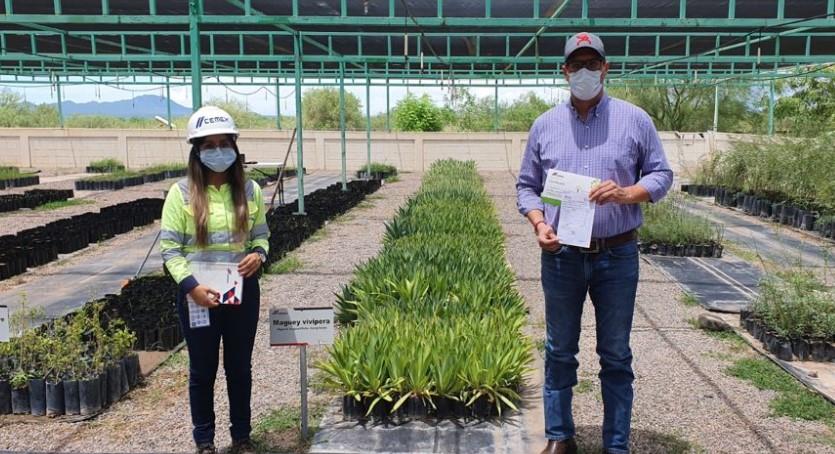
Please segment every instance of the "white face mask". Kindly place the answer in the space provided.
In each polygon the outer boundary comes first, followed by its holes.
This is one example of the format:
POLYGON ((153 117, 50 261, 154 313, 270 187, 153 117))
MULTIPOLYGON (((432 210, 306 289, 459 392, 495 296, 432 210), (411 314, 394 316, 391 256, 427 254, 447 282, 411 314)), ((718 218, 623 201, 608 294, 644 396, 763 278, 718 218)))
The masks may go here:
POLYGON ((571 94, 579 100, 587 101, 593 99, 599 93, 602 88, 602 82, 601 80, 602 70, 592 71, 582 67, 579 71, 569 74, 569 82, 571 94))

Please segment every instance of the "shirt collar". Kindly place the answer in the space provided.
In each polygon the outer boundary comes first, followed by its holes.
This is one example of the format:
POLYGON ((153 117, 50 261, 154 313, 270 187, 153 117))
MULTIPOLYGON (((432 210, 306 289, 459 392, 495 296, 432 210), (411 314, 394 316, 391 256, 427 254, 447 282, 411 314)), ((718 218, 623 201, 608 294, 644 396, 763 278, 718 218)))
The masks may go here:
MULTIPOLYGON (((589 112, 589 117, 598 117, 605 112, 608 107, 609 101, 610 99, 604 88, 603 95, 599 101, 589 112)), ((570 110, 577 116, 578 116, 575 108, 572 103, 570 97, 567 103, 570 110)))

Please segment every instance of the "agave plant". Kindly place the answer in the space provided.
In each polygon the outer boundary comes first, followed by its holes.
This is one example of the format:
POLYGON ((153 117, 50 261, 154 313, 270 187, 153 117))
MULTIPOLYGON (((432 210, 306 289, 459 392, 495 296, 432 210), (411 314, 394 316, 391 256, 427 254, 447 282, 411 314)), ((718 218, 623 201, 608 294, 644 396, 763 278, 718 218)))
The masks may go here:
POLYGON ((411 398, 420 398, 434 406, 433 398, 440 397, 455 399, 471 405, 484 396, 500 412, 515 408, 531 359, 532 345, 521 333, 527 315, 524 303, 514 286, 514 276, 504 257, 504 238, 498 218, 472 162, 442 161, 433 165, 416 195, 400 208, 395 218, 387 224, 383 247, 378 256, 358 266, 352 281, 337 294, 338 317, 346 329, 329 351, 330 357, 318 365, 325 374, 325 383, 358 400, 366 398, 370 415, 381 402, 393 403, 391 411, 396 411, 411 398))

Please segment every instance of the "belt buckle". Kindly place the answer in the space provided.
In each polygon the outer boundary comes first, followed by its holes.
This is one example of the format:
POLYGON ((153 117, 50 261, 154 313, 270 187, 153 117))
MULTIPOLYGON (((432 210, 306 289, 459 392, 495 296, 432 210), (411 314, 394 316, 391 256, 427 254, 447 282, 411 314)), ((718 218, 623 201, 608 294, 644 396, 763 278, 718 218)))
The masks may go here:
POLYGON ((592 239, 590 243, 590 247, 588 248, 579 248, 579 251, 584 254, 596 254, 600 252, 601 250, 600 240, 596 239, 592 239))

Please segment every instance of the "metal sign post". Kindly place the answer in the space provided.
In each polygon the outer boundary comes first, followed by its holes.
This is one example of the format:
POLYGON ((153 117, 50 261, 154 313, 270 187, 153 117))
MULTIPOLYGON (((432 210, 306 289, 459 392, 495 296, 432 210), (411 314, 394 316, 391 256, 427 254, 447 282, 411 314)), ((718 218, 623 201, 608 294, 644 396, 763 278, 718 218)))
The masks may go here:
POLYGON ((308 394, 307 351, 307 345, 328 345, 333 343, 334 335, 334 311, 332 307, 323 308, 286 308, 274 309, 270 311, 270 340, 271 346, 299 346, 299 353, 301 408, 300 412, 301 424, 301 437, 306 440, 308 433, 308 394))

